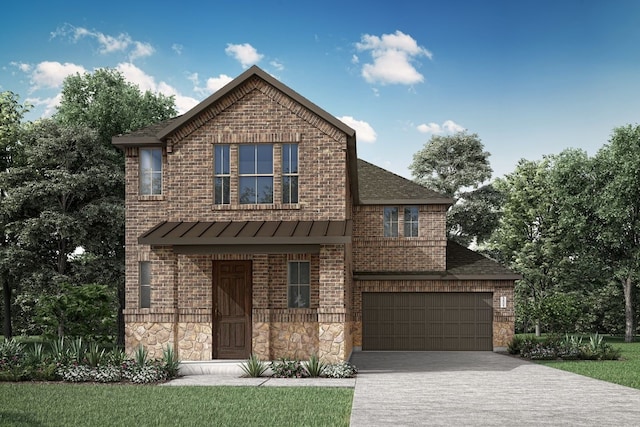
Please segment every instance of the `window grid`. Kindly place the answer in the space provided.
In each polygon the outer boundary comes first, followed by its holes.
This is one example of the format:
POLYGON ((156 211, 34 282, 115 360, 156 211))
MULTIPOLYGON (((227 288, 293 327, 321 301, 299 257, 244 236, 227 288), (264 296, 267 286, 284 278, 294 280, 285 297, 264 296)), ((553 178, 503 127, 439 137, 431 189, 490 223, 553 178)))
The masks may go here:
POLYGON ((291 203, 293 204, 298 203, 298 144, 283 144, 282 149, 282 164, 283 194, 282 199, 283 203, 291 203))
POLYGON ((419 212, 418 207, 413 206, 409 207, 404 207, 404 237, 419 237, 419 212))
POLYGON ((230 145, 215 145, 214 156, 214 184, 215 186, 214 203, 218 205, 223 204, 230 204, 230 145))
POLYGON ((140 308, 150 308, 151 302, 151 263, 148 261, 144 261, 139 263, 139 304, 140 308))
POLYGON ((139 190, 141 195, 162 195, 162 148, 141 148, 139 153, 140 161, 140 183, 139 190))
POLYGON ((288 264, 288 308, 308 308, 310 305, 310 262, 306 261, 290 261, 288 264))
POLYGON ((239 172, 239 188, 238 186, 240 204, 262 204, 273 203, 273 144, 244 144, 239 146, 238 154, 239 172))
POLYGON ((384 237, 398 237, 398 207, 384 207, 384 214, 383 223, 384 233, 384 237))

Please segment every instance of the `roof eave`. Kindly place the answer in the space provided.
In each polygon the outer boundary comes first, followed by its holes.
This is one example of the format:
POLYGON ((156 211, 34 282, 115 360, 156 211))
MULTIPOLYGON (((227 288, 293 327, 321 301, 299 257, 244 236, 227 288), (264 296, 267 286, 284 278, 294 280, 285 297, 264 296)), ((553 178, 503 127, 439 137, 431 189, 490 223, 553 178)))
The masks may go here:
POLYGON ((423 273, 405 272, 392 273, 386 272, 354 272, 353 276, 354 280, 367 281, 399 280, 412 281, 435 280, 484 280, 507 281, 514 281, 522 279, 522 276, 515 274, 457 274, 446 271, 441 272, 427 272, 423 273))
POLYGON ((116 146, 122 149, 129 147, 152 146, 164 146, 165 142, 157 138, 148 136, 142 137, 136 137, 130 136, 124 135, 126 136, 116 136, 112 137, 112 145, 116 146))
POLYGON ((364 199, 359 201, 359 205, 445 205, 449 206, 453 205, 455 201, 452 199, 421 199, 418 198, 414 199, 364 199))

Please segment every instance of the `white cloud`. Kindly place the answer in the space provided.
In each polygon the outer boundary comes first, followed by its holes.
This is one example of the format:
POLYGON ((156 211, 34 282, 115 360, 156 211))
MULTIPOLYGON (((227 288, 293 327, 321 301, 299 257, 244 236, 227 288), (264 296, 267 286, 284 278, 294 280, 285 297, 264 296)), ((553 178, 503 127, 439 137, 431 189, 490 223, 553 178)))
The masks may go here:
POLYGON ((432 122, 427 124, 422 124, 417 126, 417 130, 422 133, 441 134, 447 133, 450 134, 460 132, 465 130, 465 128, 451 120, 447 120, 441 125, 432 122))
POLYGON ((86 73, 86 69, 82 66, 70 63, 66 63, 62 64, 56 61, 44 61, 38 64, 37 64, 31 76, 32 90, 43 88, 53 88, 60 87, 67 76, 77 74, 82 74, 86 73))
POLYGON ((140 90, 145 91, 158 92, 168 96, 174 96, 177 110, 181 114, 189 110, 199 103, 197 99, 180 94, 175 88, 163 81, 156 83, 155 78, 147 74, 132 63, 121 63, 117 65, 116 69, 122 73, 126 80, 139 86, 140 90))
POLYGON ((350 116, 343 116, 337 118, 352 128, 356 131, 356 137, 358 141, 363 142, 369 143, 373 143, 377 140, 377 135, 375 131, 372 126, 368 123, 364 121, 357 120, 350 116))
POLYGON ((135 48, 129 55, 130 61, 132 61, 138 58, 150 56, 156 51, 149 43, 137 42, 137 40, 134 44, 135 48))
POLYGON ((248 68, 248 67, 257 63, 265 56, 258 53, 256 49, 248 43, 242 44, 227 44, 227 48, 225 50, 226 54, 233 57, 240 62, 243 68, 248 68))
POLYGON ((13 61, 14 62, 10 62, 10 65, 17 67, 19 70, 25 73, 28 73, 31 69, 31 65, 26 63, 22 63, 13 61))
POLYGON ((61 37, 68 37, 75 43, 85 38, 91 38, 98 42, 99 47, 98 52, 102 54, 107 54, 117 52, 129 53, 129 61, 142 57, 150 56, 156 50, 148 43, 133 40, 127 33, 121 33, 115 36, 102 33, 98 31, 94 31, 81 27, 76 27, 70 24, 66 24, 50 34, 52 38, 61 37))
POLYGON ((207 80, 206 89, 211 93, 215 92, 233 80, 233 78, 224 74, 222 74, 217 77, 212 77, 207 80))
POLYGON ((355 55, 352 55, 352 57, 351 61, 353 64, 357 64, 359 63, 359 59, 357 55, 353 54, 355 55))
POLYGON ((270 62, 270 65, 279 71, 281 71, 285 69, 284 65, 276 60, 270 62))
POLYGON ((392 84, 403 84, 410 85, 424 81, 423 75, 418 72, 414 66, 415 60, 423 55, 429 59, 433 56, 431 52, 417 44, 416 39, 397 30, 394 34, 384 34, 380 37, 367 34, 363 35, 360 43, 356 43, 356 48, 360 51, 370 51, 373 62, 364 64, 362 68, 362 75, 368 83, 392 84))
POLYGON ((184 49, 183 45, 175 43, 171 47, 174 52, 175 52, 179 55, 183 54, 182 53, 183 47, 184 49))
POLYGON ((55 97, 47 98, 40 98, 36 97, 26 98, 25 101, 27 103, 37 107, 40 106, 44 106, 44 110, 41 117, 43 118, 52 116, 55 113, 56 109, 60 104, 62 97, 62 93, 58 93, 55 97))

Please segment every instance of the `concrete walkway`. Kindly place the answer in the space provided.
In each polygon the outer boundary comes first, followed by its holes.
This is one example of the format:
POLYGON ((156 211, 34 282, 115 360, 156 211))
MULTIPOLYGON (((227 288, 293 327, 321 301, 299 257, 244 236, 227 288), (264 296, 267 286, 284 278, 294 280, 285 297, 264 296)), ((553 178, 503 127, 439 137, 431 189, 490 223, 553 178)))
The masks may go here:
POLYGON ((488 352, 357 352, 350 359, 358 368, 351 419, 351 426, 504 426, 508 425, 525 426, 553 425, 558 426, 640 426, 640 391, 539 365, 505 355, 488 352))

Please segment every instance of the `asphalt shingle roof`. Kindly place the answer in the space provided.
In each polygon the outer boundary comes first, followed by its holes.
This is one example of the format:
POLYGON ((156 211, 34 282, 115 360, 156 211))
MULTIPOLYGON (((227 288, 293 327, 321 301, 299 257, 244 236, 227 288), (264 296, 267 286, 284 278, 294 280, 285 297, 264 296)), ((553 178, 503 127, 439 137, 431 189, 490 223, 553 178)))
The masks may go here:
POLYGON ((412 181, 358 158, 358 182, 360 203, 367 204, 452 204, 453 200, 446 197, 441 194, 427 188, 412 181))
POLYGON ((455 275, 488 275, 493 276, 514 275, 513 272, 496 262, 453 241, 447 241, 447 273, 455 275))

